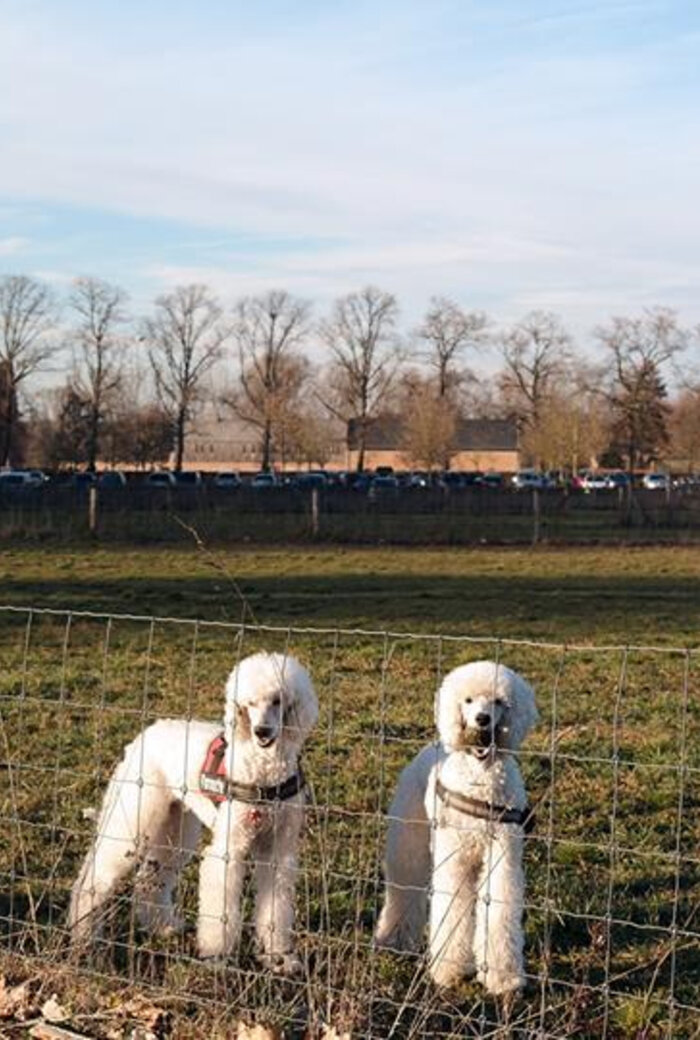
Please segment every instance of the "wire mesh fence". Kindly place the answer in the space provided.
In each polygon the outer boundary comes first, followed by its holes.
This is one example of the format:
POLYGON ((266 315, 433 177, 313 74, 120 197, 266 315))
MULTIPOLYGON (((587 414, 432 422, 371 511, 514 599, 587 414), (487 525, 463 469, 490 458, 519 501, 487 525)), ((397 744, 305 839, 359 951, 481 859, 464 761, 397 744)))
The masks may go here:
POLYGON ((579 489, 516 490, 508 487, 394 488, 375 494, 345 488, 305 489, 284 486, 262 491, 246 486, 227 492, 209 486, 152 488, 142 481, 134 481, 122 488, 76 487, 60 482, 22 491, 0 488, 0 537, 102 541, 177 542, 188 538, 182 522, 196 527, 208 539, 224 545, 246 540, 257 543, 298 542, 421 544, 526 544, 539 541, 572 543, 621 542, 696 542, 700 534, 700 494, 695 483, 668 491, 604 489, 587 493, 579 489))
POLYGON ((294 628, 0 607, 0 940, 3 956, 55 967, 97 985, 116 979, 181 997, 182 1006, 276 1022, 294 1036, 322 1021, 360 1037, 498 1036, 541 1037, 681 1037, 697 1035, 700 995, 700 715, 697 653, 679 648, 560 645, 553 643, 323 628, 294 628), (126 879, 104 910, 101 929, 87 951, 72 944, 68 924, 70 892, 91 842, 105 789, 125 746, 157 719, 221 722, 226 677, 238 661, 259 650, 293 654, 309 668, 318 695, 321 715, 303 750, 303 767, 310 792, 293 901, 299 973, 285 978, 261 962, 255 936, 255 878, 248 877, 242 895, 242 932, 230 957, 202 961, 197 952, 198 872, 207 842, 207 831, 179 877, 177 897, 185 928, 155 937, 140 928, 137 903, 150 898, 126 879), (515 755, 538 823, 524 841, 526 988, 514 1004, 492 996, 473 978, 445 991, 431 981, 424 947, 400 953, 378 949, 373 937, 383 898, 382 862, 389 804, 401 770, 420 749, 435 742, 434 699, 439 682, 455 666, 480 659, 499 661, 522 674, 535 688, 541 720, 515 755))

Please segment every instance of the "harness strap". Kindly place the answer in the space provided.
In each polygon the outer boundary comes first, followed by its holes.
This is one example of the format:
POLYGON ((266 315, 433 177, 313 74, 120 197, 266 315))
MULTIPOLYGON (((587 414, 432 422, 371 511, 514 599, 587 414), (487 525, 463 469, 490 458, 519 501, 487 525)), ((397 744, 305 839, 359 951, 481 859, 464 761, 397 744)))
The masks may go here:
POLYGON ((535 821, 534 810, 528 805, 522 810, 494 804, 487 801, 472 798, 447 789, 438 777, 436 783, 436 793, 439 799, 447 806, 479 819, 483 819, 497 822, 518 824, 523 827, 527 835, 534 829, 535 821))
POLYGON ((225 753, 228 745, 222 733, 214 739, 209 746, 199 777, 199 786, 202 793, 216 803, 232 800, 251 804, 289 800, 306 787, 306 781, 301 768, 294 774, 280 784, 267 787, 236 782, 228 778, 225 771, 225 753))

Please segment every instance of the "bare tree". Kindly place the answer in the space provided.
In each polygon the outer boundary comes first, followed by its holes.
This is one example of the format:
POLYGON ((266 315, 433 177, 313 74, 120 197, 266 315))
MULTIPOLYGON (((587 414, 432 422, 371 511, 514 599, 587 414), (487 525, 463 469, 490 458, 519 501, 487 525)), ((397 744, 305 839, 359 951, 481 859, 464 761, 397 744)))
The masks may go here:
POLYGON ((672 404, 669 425, 671 449, 675 457, 692 473, 696 473, 700 464, 700 388, 684 389, 678 397, 672 404))
POLYGON ((141 469, 155 465, 162 465, 172 450, 172 423, 170 417, 163 407, 154 402, 141 405, 129 403, 110 415, 104 430, 105 449, 112 465, 119 464, 132 464, 141 469))
POLYGON ((56 309, 53 295, 46 286, 34 279, 21 275, 10 275, 0 280, 0 363, 3 369, 3 407, 4 413, 0 422, 0 466, 6 466, 11 456, 14 433, 18 418, 17 402, 19 389, 26 379, 37 371, 58 348, 49 335, 55 325, 56 309))
POLYGON ((206 286, 194 284, 176 288, 171 294, 161 296, 156 300, 155 314, 144 322, 144 338, 148 344, 149 357, 160 401, 171 417, 175 444, 175 469, 181 471, 188 423, 191 419, 193 408, 201 392, 203 378, 221 356, 222 347, 228 335, 228 330, 223 321, 221 308, 206 286))
POLYGON ((417 330, 418 335, 428 346, 428 363, 436 371, 438 398, 443 398, 457 387, 463 379, 463 374, 456 367, 458 360, 468 347, 479 347, 484 343, 488 320, 486 314, 480 311, 466 312, 456 304, 448 299, 440 297, 431 297, 430 307, 421 326, 417 330))
POLYGON ((666 389, 663 378, 663 367, 685 348, 689 339, 689 332, 679 325, 676 313, 664 307, 644 313, 640 318, 613 318, 609 324, 596 329, 596 336, 609 352, 610 360, 607 394, 612 411, 612 434, 626 456, 630 473, 640 464, 656 457, 668 440, 666 389))
POLYGON ((244 298, 237 305, 233 334, 238 350, 239 372, 239 388, 226 399, 239 417, 259 430, 261 434, 261 470, 268 471, 271 467, 276 436, 282 433, 298 409, 300 394, 308 373, 308 361, 297 352, 309 331, 309 306, 280 289, 261 296, 244 298))
POLYGON ((557 387, 548 397, 537 427, 525 427, 521 437, 521 451, 525 455, 539 460, 541 465, 547 469, 568 470, 574 475, 582 465, 594 465, 608 444, 610 431, 609 410, 605 401, 591 385, 579 380, 575 371, 572 375, 572 382, 557 387))
MULTIPOLYGON (((504 333, 501 342, 501 350, 505 366, 499 381, 504 400, 517 417, 523 431, 533 434, 541 428, 548 400, 557 390, 571 363, 571 337, 555 314, 537 311, 529 314, 504 333)), ((542 456, 536 456, 536 463, 542 466, 542 456)))
POLYGON ((385 402, 395 380, 402 356, 395 330, 398 313, 398 306, 395 297, 369 285, 357 293, 350 294, 336 301, 331 318, 321 323, 320 334, 329 347, 333 358, 330 377, 331 399, 326 402, 330 410, 345 422, 352 418, 357 419, 358 439, 357 472, 364 468, 368 422, 385 402))
POLYGON ((449 468, 450 461, 457 449, 457 410, 453 403, 438 394, 433 380, 424 378, 412 371, 403 379, 399 397, 400 412, 403 417, 400 439, 400 450, 410 465, 430 470, 449 468))
POLYGON ((124 308, 127 296, 121 288, 95 278, 82 278, 75 281, 69 303, 77 316, 77 324, 73 331, 76 347, 76 388, 89 409, 88 427, 86 441, 86 460, 88 470, 95 470, 100 443, 100 435, 106 411, 120 385, 124 342, 118 331, 118 326, 127 320, 124 308))

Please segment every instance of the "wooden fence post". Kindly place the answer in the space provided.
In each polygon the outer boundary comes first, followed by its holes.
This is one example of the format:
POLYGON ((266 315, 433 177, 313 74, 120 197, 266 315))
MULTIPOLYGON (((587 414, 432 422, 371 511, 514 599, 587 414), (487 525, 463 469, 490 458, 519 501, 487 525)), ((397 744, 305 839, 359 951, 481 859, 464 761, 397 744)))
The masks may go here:
POLYGON ((89 488, 88 497, 88 514, 89 530, 91 535, 95 536, 97 532, 98 504, 98 493, 96 484, 91 484, 89 488))
POLYGON ((540 495, 539 488, 533 488, 533 529, 532 544, 534 545, 538 544, 540 537, 541 510, 540 495))
POLYGON ((320 524, 319 497, 319 491, 318 487, 312 487, 311 492, 311 507, 312 529, 312 537, 317 538, 319 534, 320 524))

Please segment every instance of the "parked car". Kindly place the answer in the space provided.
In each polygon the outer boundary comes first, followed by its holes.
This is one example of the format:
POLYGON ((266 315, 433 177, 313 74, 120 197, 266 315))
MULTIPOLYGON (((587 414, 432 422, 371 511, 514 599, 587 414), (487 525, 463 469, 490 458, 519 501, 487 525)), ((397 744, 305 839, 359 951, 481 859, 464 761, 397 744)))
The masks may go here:
POLYGON ((72 474, 69 481, 70 486, 78 490, 85 490, 97 484, 97 475, 95 472, 86 470, 87 471, 79 471, 72 474))
POLYGON ((406 475, 404 486, 411 489, 424 489, 430 487, 430 479, 429 474, 421 472, 411 472, 406 475))
POLYGON ((324 470, 305 472, 298 474, 295 480, 295 484, 298 489, 305 490, 310 490, 314 488, 321 489, 326 489, 329 485, 328 477, 324 470))
POLYGON ((483 474, 481 482, 485 488, 494 489, 501 489, 504 485, 504 479, 503 474, 496 472, 488 472, 483 474))
POLYGON ((464 483, 462 474, 454 471, 444 471, 439 478, 439 486, 447 490, 458 489, 463 487, 464 483))
POLYGON ((0 489, 5 492, 25 491, 37 485, 33 482, 28 472, 23 470, 9 470, 0 472, 0 489))
POLYGON ((612 489, 628 487, 630 482, 628 473, 620 471, 614 471, 616 472, 608 473, 606 479, 608 488, 612 489))
POLYGON ((375 475, 371 480, 368 491, 368 497, 374 499, 387 496, 396 495, 399 490, 399 483, 397 478, 392 475, 389 474, 385 475, 375 475))
POLYGON ((200 472, 195 470, 182 470, 173 472, 175 482, 175 486, 179 488, 194 489, 201 487, 202 483, 202 476, 200 472))
POLYGON ((235 490, 241 487, 242 482, 239 473, 235 471, 222 471, 215 474, 212 483, 213 487, 219 490, 235 490))
POLYGON ((279 482, 276 475, 272 472, 266 471, 262 471, 255 474, 252 479, 250 485, 254 490, 264 490, 273 489, 279 487, 279 482))
POLYGON ((525 469, 514 474, 511 481, 514 488, 518 490, 541 490, 551 487, 550 479, 544 474, 538 471, 531 469, 525 469))
POLYGON ((609 486, 607 475, 596 472, 588 472, 581 478, 581 486, 584 491, 589 493, 600 490, 607 490, 609 486))
POLYGON ((644 475, 642 482, 642 486, 648 490, 665 490, 670 489, 671 483, 669 474, 660 472, 652 472, 644 475))
POLYGON ((360 472, 352 472, 347 474, 346 482, 346 486, 354 491, 363 492, 368 491, 372 479, 371 475, 364 471, 360 472))
POLYGON ((101 473, 98 478, 98 486, 102 489, 109 491, 115 491, 122 490, 127 484, 126 478, 124 473, 118 470, 109 470, 101 473))
POLYGON ((145 483, 149 488, 163 490, 175 487, 175 476, 170 470, 157 470, 150 473, 146 476, 145 483))
POLYGON ((21 471, 25 474, 31 487, 41 487, 48 483, 50 479, 48 475, 41 470, 37 469, 26 469, 21 471))

